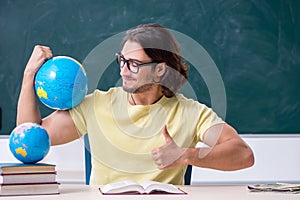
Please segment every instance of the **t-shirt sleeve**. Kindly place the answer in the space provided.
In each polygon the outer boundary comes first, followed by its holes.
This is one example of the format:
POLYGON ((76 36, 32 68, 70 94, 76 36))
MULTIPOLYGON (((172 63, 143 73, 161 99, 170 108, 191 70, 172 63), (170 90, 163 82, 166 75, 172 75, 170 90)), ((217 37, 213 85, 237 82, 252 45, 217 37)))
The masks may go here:
POLYGON ((90 102, 91 102, 93 97, 92 94, 91 95, 87 95, 81 103, 75 107, 69 110, 69 112, 74 123, 77 129, 81 135, 83 135, 87 133, 87 123, 86 121, 89 110, 91 106, 90 102))
POLYGON ((197 135, 198 141, 203 141, 204 133, 211 127, 215 125, 225 123, 212 109, 202 104, 201 105, 200 113, 199 115, 197 127, 197 135))

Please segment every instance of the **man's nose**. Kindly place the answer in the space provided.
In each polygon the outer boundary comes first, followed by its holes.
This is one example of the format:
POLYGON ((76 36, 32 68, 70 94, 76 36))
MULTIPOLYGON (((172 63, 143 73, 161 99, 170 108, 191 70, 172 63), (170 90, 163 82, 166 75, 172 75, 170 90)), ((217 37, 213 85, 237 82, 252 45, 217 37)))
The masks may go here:
POLYGON ((122 76, 126 75, 130 75, 131 72, 128 67, 128 63, 125 63, 123 67, 121 68, 120 69, 120 75, 122 76))

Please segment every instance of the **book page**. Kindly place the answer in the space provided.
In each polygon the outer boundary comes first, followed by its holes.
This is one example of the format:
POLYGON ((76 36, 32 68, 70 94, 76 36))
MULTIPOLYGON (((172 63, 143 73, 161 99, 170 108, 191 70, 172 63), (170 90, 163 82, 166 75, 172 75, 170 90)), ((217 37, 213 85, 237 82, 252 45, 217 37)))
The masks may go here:
POLYGON ((170 193, 184 193, 184 192, 180 190, 175 186, 171 184, 169 184, 153 181, 145 181, 140 184, 141 185, 142 185, 146 192, 146 193, 150 193, 154 191, 162 191, 170 193))
POLYGON ((144 188, 136 182, 135 181, 127 180, 129 181, 125 181, 113 183, 101 186, 100 188, 103 193, 120 193, 134 191, 141 193, 145 192, 144 191, 144 188))

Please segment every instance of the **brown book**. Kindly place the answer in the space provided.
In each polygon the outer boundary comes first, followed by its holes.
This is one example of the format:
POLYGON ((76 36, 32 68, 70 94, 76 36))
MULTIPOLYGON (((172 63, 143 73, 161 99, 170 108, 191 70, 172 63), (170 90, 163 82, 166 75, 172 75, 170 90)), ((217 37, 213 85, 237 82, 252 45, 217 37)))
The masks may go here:
POLYGON ((182 190, 174 185, 153 181, 145 181, 141 183, 140 184, 134 181, 129 180, 127 181, 123 181, 100 186, 99 191, 104 195, 119 195, 146 194, 188 194, 182 190))
POLYGON ((14 163, 0 163, 0 174, 4 174, 23 173, 44 173, 55 172, 55 165, 51 164, 43 163, 30 164, 14 163))

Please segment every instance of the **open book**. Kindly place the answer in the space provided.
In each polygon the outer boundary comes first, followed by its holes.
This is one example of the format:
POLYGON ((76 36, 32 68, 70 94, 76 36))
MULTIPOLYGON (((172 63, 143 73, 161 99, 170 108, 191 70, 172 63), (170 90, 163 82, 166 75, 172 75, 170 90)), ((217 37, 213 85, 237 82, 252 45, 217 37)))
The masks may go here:
POLYGON ((179 188, 171 184, 162 183, 154 181, 145 181, 141 183, 140 184, 134 181, 130 180, 126 181, 125 181, 113 183, 101 186, 100 187, 99 189, 101 193, 105 195, 120 194, 172 194, 188 194, 179 188))

